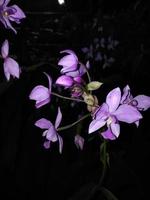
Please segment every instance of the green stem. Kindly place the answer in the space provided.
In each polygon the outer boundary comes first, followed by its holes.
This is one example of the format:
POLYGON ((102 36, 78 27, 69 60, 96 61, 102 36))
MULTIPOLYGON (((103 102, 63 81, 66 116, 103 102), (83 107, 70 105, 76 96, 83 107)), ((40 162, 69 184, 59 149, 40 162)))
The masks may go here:
POLYGON ((86 115, 82 117, 78 120, 71 124, 58 128, 57 131, 62 131, 70 128, 74 126, 83 120, 92 115, 89 113, 87 114, 86 115))
POLYGON ((98 186, 101 186, 103 181, 105 177, 107 165, 107 143, 105 139, 103 143, 104 144, 103 149, 103 156, 102 154, 103 158, 103 162, 102 160, 103 165, 102 172, 101 176, 99 180, 98 186))
POLYGON ((51 92, 51 94, 60 98, 61 98, 73 101, 81 102, 85 103, 84 100, 73 98, 63 96, 58 94, 54 92, 51 92))

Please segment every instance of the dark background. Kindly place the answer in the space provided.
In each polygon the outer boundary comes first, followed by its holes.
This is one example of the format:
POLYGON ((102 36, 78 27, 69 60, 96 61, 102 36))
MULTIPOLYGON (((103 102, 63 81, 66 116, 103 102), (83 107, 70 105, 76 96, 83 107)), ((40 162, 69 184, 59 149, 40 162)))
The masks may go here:
MULTIPOLYGON (((51 103, 37 110, 34 108, 34 102, 31 102, 28 97, 33 87, 39 84, 47 85, 47 81, 42 73, 44 71, 50 74, 55 82, 59 74, 59 70, 57 63, 60 58, 59 51, 70 48, 75 51, 80 59, 84 62, 88 59, 81 49, 87 47, 94 43, 94 38, 106 38, 111 37, 120 43, 112 50, 108 50, 106 47, 97 49, 104 55, 115 58, 115 61, 104 68, 105 61, 95 61, 94 56, 98 51, 94 51, 93 56, 89 58, 91 65, 90 73, 93 79, 105 82, 97 93, 101 104, 110 90, 118 86, 122 89, 126 84, 130 85, 134 96, 141 94, 150 95, 149 84, 150 76, 149 72, 150 54, 150 6, 148 1, 141 0, 130 1, 124 0, 119 3, 117 1, 99 0, 82 0, 78 1, 68 0, 64 6, 60 6, 57 1, 51 0, 46 0, 40 1, 36 0, 16 1, 12 0, 9 5, 16 3, 25 11, 27 18, 19 25, 14 25, 19 33, 16 35, 10 30, 5 30, 2 24, 0 24, 0 45, 7 38, 10 43, 10 53, 19 63, 22 69, 22 73, 19 80, 13 80, 6 82, 2 67, 3 61, 0 59, 0 119, 0 192, 2 199, 18 197, 22 199, 39 198, 70 200, 87 200, 90 192, 98 180, 101 173, 101 167, 99 151, 100 140, 96 134, 90 142, 91 136, 87 136, 87 130, 88 120, 82 123, 81 134, 85 139, 84 151, 79 151, 74 144, 74 136, 77 130, 74 128, 61 133, 64 140, 63 155, 59 154, 57 144, 53 144, 50 150, 44 150, 43 145, 42 131, 34 126, 34 122, 41 117, 45 117, 53 121, 55 118, 57 110, 57 106, 61 106, 63 113, 63 124, 68 124, 72 122, 77 118, 80 111, 85 112, 87 110, 76 103, 70 112, 70 104, 66 103, 55 98, 53 98, 51 103)), ((108 149, 110 154, 110 166, 104 182, 104 186, 111 190, 120 200, 128 200, 132 199, 141 200, 149 199, 149 162, 150 156, 149 111, 145 111, 138 130, 134 125, 121 124, 121 133, 118 139, 109 143, 108 149)), ((106 199, 97 193, 92 199, 106 199)))

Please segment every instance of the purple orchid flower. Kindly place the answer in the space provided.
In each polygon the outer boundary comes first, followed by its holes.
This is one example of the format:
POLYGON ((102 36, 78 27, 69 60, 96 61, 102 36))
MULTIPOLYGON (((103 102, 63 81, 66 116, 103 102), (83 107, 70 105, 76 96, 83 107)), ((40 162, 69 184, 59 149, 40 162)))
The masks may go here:
POLYGON ((101 133, 102 136, 106 139, 114 140, 115 139, 119 136, 120 132, 120 126, 119 121, 129 123, 133 123, 140 120, 142 117, 142 116, 138 110, 132 106, 126 104, 120 105, 121 97, 121 93, 120 88, 116 88, 111 91, 108 94, 106 98, 106 103, 103 103, 101 107, 97 109, 95 113, 94 114, 94 118, 92 122, 90 123, 89 128, 89 133, 95 132, 105 125, 107 125, 107 130, 101 133))
POLYGON ((42 85, 37 85, 39 86, 34 87, 29 96, 29 99, 37 101, 36 102, 35 107, 38 108, 39 108, 46 104, 50 102, 51 98, 51 94, 52 80, 50 76, 46 73, 45 72, 43 73, 47 76, 49 84, 49 88, 46 87, 42 85))
POLYGON ((57 116, 55 121, 55 125, 54 125, 48 120, 44 118, 41 119, 35 122, 35 126, 36 126, 42 129, 46 129, 43 133, 43 137, 46 137, 46 141, 44 142, 44 146, 46 149, 50 148, 51 142, 55 142, 58 141, 59 143, 59 152, 62 153, 63 144, 63 140, 61 136, 57 133, 57 129, 59 126, 62 120, 62 114, 59 106, 58 109, 57 116))
POLYGON ((78 134, 77 134, 74 139, 74 142, 77 148, 81 150, 83 150, 84 144, 84 138, 82 137, 78 134))
POLYGON ((9 45, 8 40, 5 40, 3 44, 2 43, 1 51, 2 57, 4 60, 3 69, 4 67, 4 72, 5 76, 8 81, 10 80, 10 75, 12 75, 14 77, 19 78, 20 76, 21 71, 20 70, 18 63, 13 59, 10 57, 9 56, 9 45))
POLYGON ((89 69, 90 67, 89 60, 86 64, 86 66, 85 66, 81 63, 79 63, 77 69, 73 71, 69 71, 69 70, 64 73, 64 75, 62 75, 56 80, 56 84, 63 86, 67 88, 71 87, 75 84, 81 84, 85 81, 82 78, 82 77, 86 72, 86 68, 89 69))
POLYGON ((23 11, 16 5, 9 6, 9 7, 7 6, 10 1, 11 0, 0 0, 0 21, 4 24, 5 28, 10 29, 11 29, 16 33, 17 33, 15 29, 12 26, 10 22, 11 21, 16 22, 18 25, 20 22, 20 20, 26 17, 23 11))

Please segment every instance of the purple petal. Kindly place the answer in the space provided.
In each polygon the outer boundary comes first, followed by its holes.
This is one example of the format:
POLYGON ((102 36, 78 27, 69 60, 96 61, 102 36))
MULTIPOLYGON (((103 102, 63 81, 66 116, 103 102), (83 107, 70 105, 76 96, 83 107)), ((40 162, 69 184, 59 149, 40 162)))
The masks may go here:
POLYGON ((39 85, 35 87, 34 87, 29 96, 29 97, 31 100, 42 101, 45 99, 47 99, 49 96, 49 92, 48 88, 44 87, 46 86, 39 85))
POLYGON ((94 132, 98 130, 106 124, 106 121, 102 119, 98 119, 100 120, 94 120, 90 123, 88 132, 89 134, 94 132))
POLYGON ((61 136, 59 135, 58 134, 59 145, 59 149, 60 155, 62 153, 63 145, 63 140, 61 136))
POLYGON ((138 103, 137 107, 138 109, 143 111, 147 110, 150 106, 150 97, 145 95, 139 95, 135 97, 134 100, 136 100, 138 103))
POLYGON ((10 80, 10 75, 9 71, 7 67, 7 65, 3 65, 4 71, 5 76, 8 81, 10 80))
POLYGON ((74 70, 76 71, 72 71, 65 73, 66 75, 74 78, 78 76, 80 76, 80 74, 79 70, 74 70))
POLYGON ((77 148, 83 150, 84 142, 84 138, 82 137, 78 134, 77 134, 74 139, 74 142, 77 148))
POLYGON ((0 6, 6 7, 10 1, 11 0, 0 0, 0 6))
POLYGON ((139 121, 136 121, 135 124, 138 128, 139 126, 139 121))
POLYGON ((141 119, 142 119, 142 115, 140 113, 135 107, 125 104, 122 105, 112 114, 115 115, 118 120, 124 122, 129 123, 133 123, 141 119))
POLYGON ((75 53, 74 51, 67 49, 68 50, 64 50, 59 53, 66 53, 70 54, 74 56, 77 61, 78 59, 78 58, 75 53))
POLYGON ((43 145, 45 149, 49 149, 50 147, 50 141, 45 141, 43 145))
POLYGON ((48 131, 46 135, 46 139, 50 141, 55 142, 58 140, 57 133, 54 126, 53 125, 49 127, 51 128, 48 129, 48 131))
POLYGON ((12 29, 16 35, 17 33, 17 32, 13 27, 10 22, 8 18, 4 16, 1 16, 0 19, 0 21, 4 24, 5 28, 10 29, 12 29))
POLYGON ((8 40, 5 40, 2 45, 1 52, 2 56, 4 59, 8 56, 9 52, 9 45, 8 40))
POLYGON ((62 86, 69 87, 71 87, 73 84, 73 79, 71 77, 64 75, 60 76, 56 81, 56 84, 58 84, 62 86))
POLYGON ((21 19, 22 19, 26 17, 24 13, 17 5, 12 5, 14 6, 10 6, 9 8, 15 10, 15 12, 9 16, 9 18, 11 21, 15 21, 17 24, 20 20, 21 19))
POLYGON ((106 103, 107 103, 109 107, 109 111, 110 113, 115 111, 118 107, 121 99, 121 92, 119 87, 116 88, 109 92, 106 98, 106 103))
POLYGON ((59 106, 58 109, 56 120, 55 123, 55 128, 57 129, 61 122, 62 118, 62 114, 59 106))
MULTIPOLYGON (((14 77, 19 78, 20 74, 20 69, 18 63, 13 59, 9 57, 5 59, 4 62, 4 68, 6 68, 6 71, 10 73, 9 74, 13 76, 14 77)), ((7 74, 5 74, 6 78, 7 78, 7 74)), ((5 69, 4 72, 5 73, 5 69)))
POLYGON ((48 120, 44 118, 42 118, 40 119, 35 122, 35 126, 36 126, 42 129, 49 129, 52 125, 53 127, 52 123, 48 120))
POLYGON ((120 127, 119 123, 111 123, 110 126, 110 128, 114 136, 118 137, 120 133, 120 127))
POLYGON ((110 129, 105 130, 107 131, 101 133, 101 135, 102 135, 104 139, 115 140, 116 138, 115 134, 114 136, 110 129))
POLYGON ((60 73, 61 71, 61 74, 64 74, 74 72, 77 70, 77 65, 75 64, 70 66, 65 66, 61 69, 60 73))
POLYGON ((66 67, 70 67, 70 69, 71 71, 76 70, 78 62, 78 61, 74 55, 75 54, 71 54, 69 55, 64 56, 61 60, 60 58, 60 62, 59 60, 58 65, 59 65, 66 67))
POLYGON ((105 120, 109 117, 108 106, 106 103, 104 103, 100 106, 102 107, 100 107, 95 111, 94 116, 95 119, 98 120, 100 119, 105 120))
POLYGON ((73 80, 78 83, 83 83, 84 82, 82 78, 79 76, 75 77, 74 76, 73 80))
POLYGON ((130 87, 127 85, 123 90, 123 94, 121 100, 120 104, 121 103, 122 104, 129 103, 133 97, 132 96, 130 93, 130 87))
POLYGON ((35 107, 38 109, 39 108, 49 103, 50 102, 50 98, 46 98, 48 99, 45 99, 41 101, 36 101, 35 107))

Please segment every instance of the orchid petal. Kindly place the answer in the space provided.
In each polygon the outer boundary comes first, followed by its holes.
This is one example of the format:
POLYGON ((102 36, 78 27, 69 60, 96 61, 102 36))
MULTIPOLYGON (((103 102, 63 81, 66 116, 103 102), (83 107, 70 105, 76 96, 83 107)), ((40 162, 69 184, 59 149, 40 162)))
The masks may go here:
MULTIPOLYGON (((6 71, 8 71, 10 74, 11 75, 14 77, 19 78, 20 74, 20 69, 18 63, 13 59, 9 57, 5 59, 4 62, 4 68, 8 69, 6 71)), ((7 79, 7 74, 6 77, 7 79)), ((5 71, 3 72, 5 73, 5 71)))
POLYGON ((4 24, 5 28, 10 29, 12 29, 16 35, 17 33, 17 32, 13 27, 10 22, 8 18, 4 16, 2 16, 1 18, 0 16, 0 21, 4 24))
POLYGON ((73 80, 78 83, 82 83, 83 81, 83 79, 79 76, 75 77, 74 76, 73 80))
POLYGON ((6 7, 10 1, 11 0, 0 0, 0 6, 6 7))
POLYGON ((108 106, 106 103, 104 103, 100 106, 102 107, 100 107, 95 111, 94 116, 95 119, 98 120, 100 119, 105 120, 109 117, 108 106))
POLYGON ((139 126, 139 121, 136 121, 135 124, 138 128, 139 126))
POLYGON ((101 135, 102 135, 104 139, 115 140, 116 138, 115 134, 114 136, 110 129, 105 130, 107 131, 101 133, 101 135))
MULTIPOLYGON (((35 122, 35 126, 36 126, 42 129, 48 129, 52 126, 53 126, 51 122, 48 120, 44 118, 42 118, 40 119, 35 122)), ((43 134, 43 136, 44 136, 44 135, 43 134)))
POLYGON ((116 88, 109 92, 106 98, 106 103, 107 103, 109 107, 109 111, 110 113, 115 111, 118 107, 121 99, 121 92, 119 87, 116 88))
POLYGON ((26 17, 24 13, 17 5, 12 5, 14 6, 11 6, 8 8, 16 10, 16 12, 14 12, 14 14, 9 15, 9 19, 12 21, 15 21, 16 23, 20 21, 18 20, 25 18, 26 17))
POLYGON ((10 79, 10 75, 7 65, 3 65, 4 71, 5 76, 8 82, 10 79))
POLYGON ((53 125, 49 127, 51 128, 48 129, 48 131, 46 135, 46 139, 50 141, 55 142, 58 140, 57 133, 54 126, 53 125))
POLYGON ((114 113, 113 113, 119 121, 120 121, 128 123, 133 123, 141 119, 142 117, 142 116, 138 110, 134 107, 130 105, 124 104, 120 106, 119 107, 114 113))
POLYGON ((45 99, 47 99, 49 97, 49 93, 48 88, 44 87, 46 86, 39 85, 35 87, 34 87, 29 96, 30 99, 34 100, 38 100, 39 101, 45 99))
POLYGON ((90 123, 88 132, 89 134, 94 132, 98 130, 106 124, 106 121, 101 119, 99 120, 94 120, 90 123))
POLYGON ((129 103, 133 97, 132 96, 130 92, 130 88, 129 85, 125 85, 127 86, 123 89, 123 93, 120 103, 122 104, 129 103))
POLYGON ((119 123, 111 123, 110 126, 112 132, 114 136, 118 137, 120 133, 120 127, 119 123))
POLYGON ((73 79, 71 77, 64 75, 60 76, 56 81, 56 85, 57 84, 67 87, 71 87, 73 84, 73 79))
POLYGON ((4 59, 8 56, 9 52, 9 45, 8 40, 5 40, 2 45, 1 52, 2 56, 4 59))
POLYGON ((134 96, 134 101, 135 99, 138 103, 137 107, 138 109, 143 111, 147 110, 150 106, 150 97, 145 95, 139 95, 135 97, 134 96))
POLYGON ((55 123, 55 128, 57 129, 61 122, 62 118, 62 114, 60 108, 61 107, 58 107, 58 111, 55 123))

